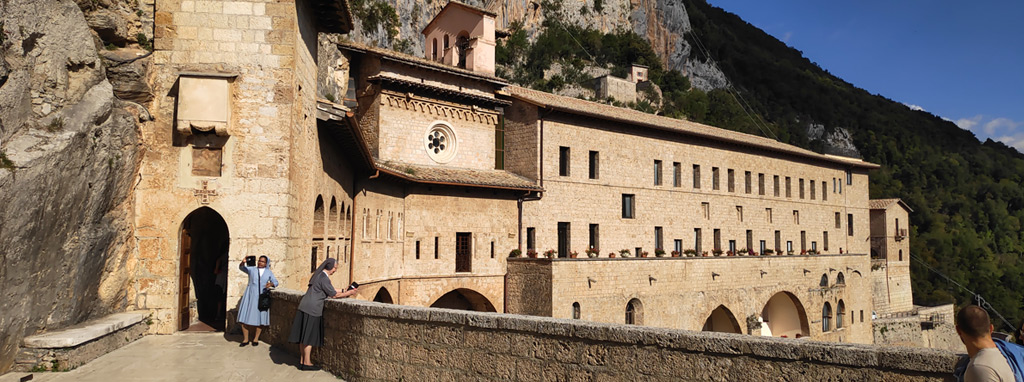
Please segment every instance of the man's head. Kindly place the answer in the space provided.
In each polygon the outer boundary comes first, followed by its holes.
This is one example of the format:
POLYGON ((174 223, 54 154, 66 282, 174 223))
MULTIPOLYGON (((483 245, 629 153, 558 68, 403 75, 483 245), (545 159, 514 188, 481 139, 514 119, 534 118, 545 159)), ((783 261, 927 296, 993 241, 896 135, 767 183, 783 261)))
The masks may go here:
POLYGON ((961 309, 957 314, 955 320, 956 328, 962 339, 966 340, 965 336, 972 339, 990 338, 993 328, 990 318, 986 311, 980 307, 975 305, 971 305, 961 309))

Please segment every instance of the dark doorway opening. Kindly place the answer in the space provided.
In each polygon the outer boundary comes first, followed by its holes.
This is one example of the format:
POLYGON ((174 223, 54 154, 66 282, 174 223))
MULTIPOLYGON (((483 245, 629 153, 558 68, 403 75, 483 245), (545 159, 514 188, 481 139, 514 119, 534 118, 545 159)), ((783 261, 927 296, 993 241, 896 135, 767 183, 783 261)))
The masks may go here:
POLYGON ((565 258, 569 257, 570 239, 570 223, 566 222, 558 222, 557 229, 557 236, 558 240, 557 257, 561 258, 565 258))
POLYGON ((378 291, 373 300, 374 302, 378 302, 390 304, 393 304, 393 299, 391 295, 387 289, 383 287, 378 290, 378 291))
POLYGON ((456 234, 456 267, 455 272, 472 272, 472 233, 465 232, 460 232, 456 234))
POLYGON ((495 308, 488 299, 479 293, 473 290, 460 288, 449 292, 437 299, 430 307, 435 308, 442 308, 486 312, 496 312, 495 308))
POLYGON ((224 331, 226 318, 226 294, 228 263, 228 252, 230 243, 228 227, 220 214, 208 207, 203 207, 194 211, 184 219, 180 233, 179 320, 178 330, 187 330, 196 320, 218 331, 224 331))

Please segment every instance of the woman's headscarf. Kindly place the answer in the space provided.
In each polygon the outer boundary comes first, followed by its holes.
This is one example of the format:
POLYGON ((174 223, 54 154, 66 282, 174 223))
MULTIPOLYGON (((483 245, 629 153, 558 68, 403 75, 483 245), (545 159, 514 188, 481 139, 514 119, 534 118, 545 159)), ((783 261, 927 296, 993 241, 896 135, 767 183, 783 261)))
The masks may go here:
POLYGON ((268 256, 264 255, 262 255, 257 258, 258 259, 263 258, 261 259, 266 259, 266 268, 269 269, 271 263, 268 256))
POLYGON ((333 269, 336 265, 336 258, 328 258, 323 261, 319 267, 314 271, 309 281, 308 286, 311 286, 314 278, 321 272, 327 269, 333 269))

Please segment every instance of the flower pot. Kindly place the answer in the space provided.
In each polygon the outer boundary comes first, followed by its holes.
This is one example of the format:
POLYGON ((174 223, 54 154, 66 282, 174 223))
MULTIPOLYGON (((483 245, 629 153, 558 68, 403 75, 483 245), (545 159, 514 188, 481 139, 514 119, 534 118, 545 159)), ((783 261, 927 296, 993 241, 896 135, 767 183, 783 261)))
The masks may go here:
POLYGON ((609 258, 615 258, 616 256, 616 254, 612 253, 610 253, 609 256, 609 258))

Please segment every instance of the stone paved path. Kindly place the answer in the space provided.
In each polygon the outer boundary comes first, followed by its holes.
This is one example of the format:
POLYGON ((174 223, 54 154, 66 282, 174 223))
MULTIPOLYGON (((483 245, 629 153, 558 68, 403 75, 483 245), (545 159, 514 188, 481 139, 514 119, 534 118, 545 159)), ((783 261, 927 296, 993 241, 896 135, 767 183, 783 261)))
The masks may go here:
POLYGON ((148 382, 179 381, 205 381, 216 382, 233 381, 246 382, 279 381, 295 382, 300 381, 340 381, 335 376, 323 371, 301 371, 296 368, 299 358, 263 343, 256 347, 238 347, 239 335, 226 338, 223 333, 179 333, 172 335, 156 335, 146 336, 141 339, 69 372, 19 373, 8 373, 0 376, 0 382, 16 382, 28 374, 33 374, 32 382, 144 381, 148 382))

